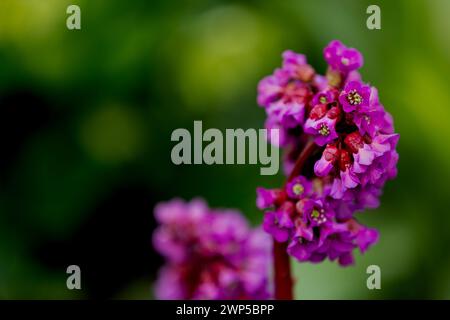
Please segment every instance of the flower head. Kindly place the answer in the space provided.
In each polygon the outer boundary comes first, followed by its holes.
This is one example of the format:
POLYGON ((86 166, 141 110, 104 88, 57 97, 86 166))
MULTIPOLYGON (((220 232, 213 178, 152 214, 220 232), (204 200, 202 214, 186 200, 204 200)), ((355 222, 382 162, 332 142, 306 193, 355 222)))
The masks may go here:
POLYGON ((265 217, 264 229, 278 241, 287 242, 288 253, 300 261, 318 262, 325 259, 336 260, 343 266, 353 263, 353 250, 358 248, 363 252, 378 239, 377 232, 358 223, 354 216, 357 212, 378 206, 384 185, 388 180, 395 178, 397 171, 398 154, 396 150, 399 135, 395 133, 392 117, 381 104, 377 89, 363 82, 358 70, 363 64, 363 58, 360 52, 334 40, 324 50, 324 57, 329 66, 325 77, 315 73, 307 78, 305 70, 313 69, 307 64, 305 55, 287 51, 283 54, 283 65, 270 77, 277 77, 280 88, 270 101, 264 98, 272 92, 264 86, 267 80, 261 80, 258 101, 264 99, 268 123, 275 124, 283 138, 280 144, 285 150, 284 167, 288 176, 308 143, 315 143, 315 148, 300 171, 302 175, 289 180, 284 189, 265 190, 266 197, 259 196, 260 209, 269 209, 265 217))
POLYGON ((155 249, 167 259, 167 263, 160 271, 156 285, 155 294, 160 299, 265 299, 269 296, 267 288, 267 274, 270 261, 270 244, 266 235, 259 229, 251 229, 241 214, 233 210, 212 210, 201 200, 194 200, 187 202, 180 200, 173 200, 169 202, 159 204, 155 209, 155 216, 160 225, 153 235, 153 242, 155 249))

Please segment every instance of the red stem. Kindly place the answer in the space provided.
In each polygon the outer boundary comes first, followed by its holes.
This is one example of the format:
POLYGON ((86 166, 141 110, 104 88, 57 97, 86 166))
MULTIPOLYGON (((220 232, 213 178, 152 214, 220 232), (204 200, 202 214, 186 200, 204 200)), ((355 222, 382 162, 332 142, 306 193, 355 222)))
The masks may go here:
MULTIPOLYGON (((277 242, 275 239, 273 245, 274 267, 275 297, 278 300, 293 300, 293 279, 291 273, 291 268, 289 255, 287 253, 287 248, 288 242, 277 242)), ((309 140, 305 146, 297 159, 293 169, 286 182, 287 183, 297 176, 302 172, 304 165, 306 161, 316 148, 316 146, 313 140, 309 140)))
POLYGON ((290 174, 288 178, 286 183, 291 181, 294 178, 300 174, 301 174, 305 162, 313 152, 316 148, 316 145, 313 140, 308 140, 308 141, 297 159, 293 169, 290 174))
POLYGON ((293 279, 291 275, 291 269, 289 256, 287 253, 287 246, 288 242, 277 242, 274 238, 273 243, 274 267, 275 296, 275 299, 280 300, 293 300, 293 279))

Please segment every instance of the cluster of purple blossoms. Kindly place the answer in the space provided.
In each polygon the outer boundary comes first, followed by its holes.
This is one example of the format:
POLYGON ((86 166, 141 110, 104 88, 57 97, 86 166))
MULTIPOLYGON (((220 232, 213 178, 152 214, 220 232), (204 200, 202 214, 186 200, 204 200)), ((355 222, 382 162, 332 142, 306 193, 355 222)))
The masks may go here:
POLYGON ((155 218, 160 225, 153 234, 153 244, 156 250, 165 257, 167 262, 160 271, 155 288, 155 294, 158 299, 269 299, 268 282, 268 274, 270 262, 270 238, 260 229, 251 229, 244 218, 239 212, 231 210, 211 210, 204 201, 197 199, 187 203, 178 199, 159 204, 155 209, 155 218))
POLYGON ((398 154, 395 149, 400 135, 394 133, 393 118, 379 101, 377 89, 363 82, 358 70, 363 64, 362 55, 355 49, 347 47, 335 39, 324 50, 324 57, 329 66, 325 76, 317 75, 304 56, 290 51, 283 52, 283 66, 275 70, 274 74, 261 80, 258 87, 258 102, 267 112, 266 129, 279 129, 279 141, 271 141, 285 149, 284 168, 287 175, 293 170, 296 159, 308 143, 314 142, 315 147, 302 171, 302 176, 295 177, 282 189, 269 190, 258 187, 257 205, 261 209, 273 208, 265 214, 264 229, 279 242, 288 242, 288 253, 300 261, 318 262, 325 259, 338 260, 341 265, 351 264, 353 260, 352 251, 358 247, 363 253, 369 246, 377 241, 378 232, 359 224, 354 217, 354 213, 369 208, 377 208, 384 183, 397 175, 398 154))

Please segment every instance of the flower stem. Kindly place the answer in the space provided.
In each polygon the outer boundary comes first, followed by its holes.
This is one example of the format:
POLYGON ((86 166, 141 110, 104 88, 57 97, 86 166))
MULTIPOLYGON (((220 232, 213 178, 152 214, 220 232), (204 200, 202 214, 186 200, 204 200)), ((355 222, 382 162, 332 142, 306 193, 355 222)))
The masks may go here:
POLYGON ((309 157, 316 149, 316 145, 313 140, 308 140, 299 156, 296 161, 293 169, 286 182, 286 183, 291 181, 292 179, 301 174, 304 165, 306 161, 309 157))
POLYGON ((275 295, 275 299, 280 300, 293 300, 293 280, 291 274, 291 269, 289 256, 287 253, 287 242, 277 242, 274 238, 273 243, 274 267, 275 295))
MULTIPOLYGON (((288 242, 277 242, 275 239, 273 245, 274 269, 275 295, 275 299, 280 300, 293 300, 293 279, 291 273, 290 259, 287 250, 288 242)), ((309 140, 305 146, 297 159, 293 169, 286 182, 287 183, 297 176, 302 172, 304 165, 306 161, 316 148, 316 146, 313 140, 309 140)))

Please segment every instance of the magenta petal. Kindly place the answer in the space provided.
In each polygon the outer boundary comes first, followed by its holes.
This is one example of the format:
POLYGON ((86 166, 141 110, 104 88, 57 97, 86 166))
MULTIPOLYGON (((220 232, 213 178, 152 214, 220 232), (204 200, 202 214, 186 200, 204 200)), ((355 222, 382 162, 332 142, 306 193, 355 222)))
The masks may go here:
POLYGON ((376 229, 366 228, 364 227, 358 234, 356 241, 359 248, 360 248, 361 252, 365 252, 369 247, 378 241, 379 235, 378 231, 376 229))
POLYGON ((373 160, 374 160, 375 156, 374 152, 367 146, 369 145, 364 145, 364 147, 358 150, 358 152, 355 157, 355 162, 356 160, 359 164, 367 166, 372 164, 373 160))
POLYGON ((273 205, 274 205, 276 198, 276 192, 273 190, 266 189, 261 187, 258 187, 256 191, 257 191, 257 198, 256 203, 258 208, 260 209, 264 209, 268 208, 273 205))
POLYGON ((354 260, 353 256, 350 251, 350 253, 346 253, 340 256, 339 255, 338 261, 341 266, 348 266, 354 264, 354 260))
POLYGON ((334 165, 333 166, 332 162, 325 160, 326 159, 322 156, 315 164, 314 167, 314 171, 317 176, 322 177, 323 177, 329 174, 329 172, 333 169, 334 165))
POLYGON ((342 182, 345 187, 349 189, 354 188, 359 184, 359 180, 355 174, 353 173, 351 168, 349 168, 345 171, 341 171, 341 176, 342 182))
POLYGON ((335 178, 332 185, 330 195, 332 197, 335 199, 339 199, 343 196, 345 189, 342 182, 340 178, 335 178))

